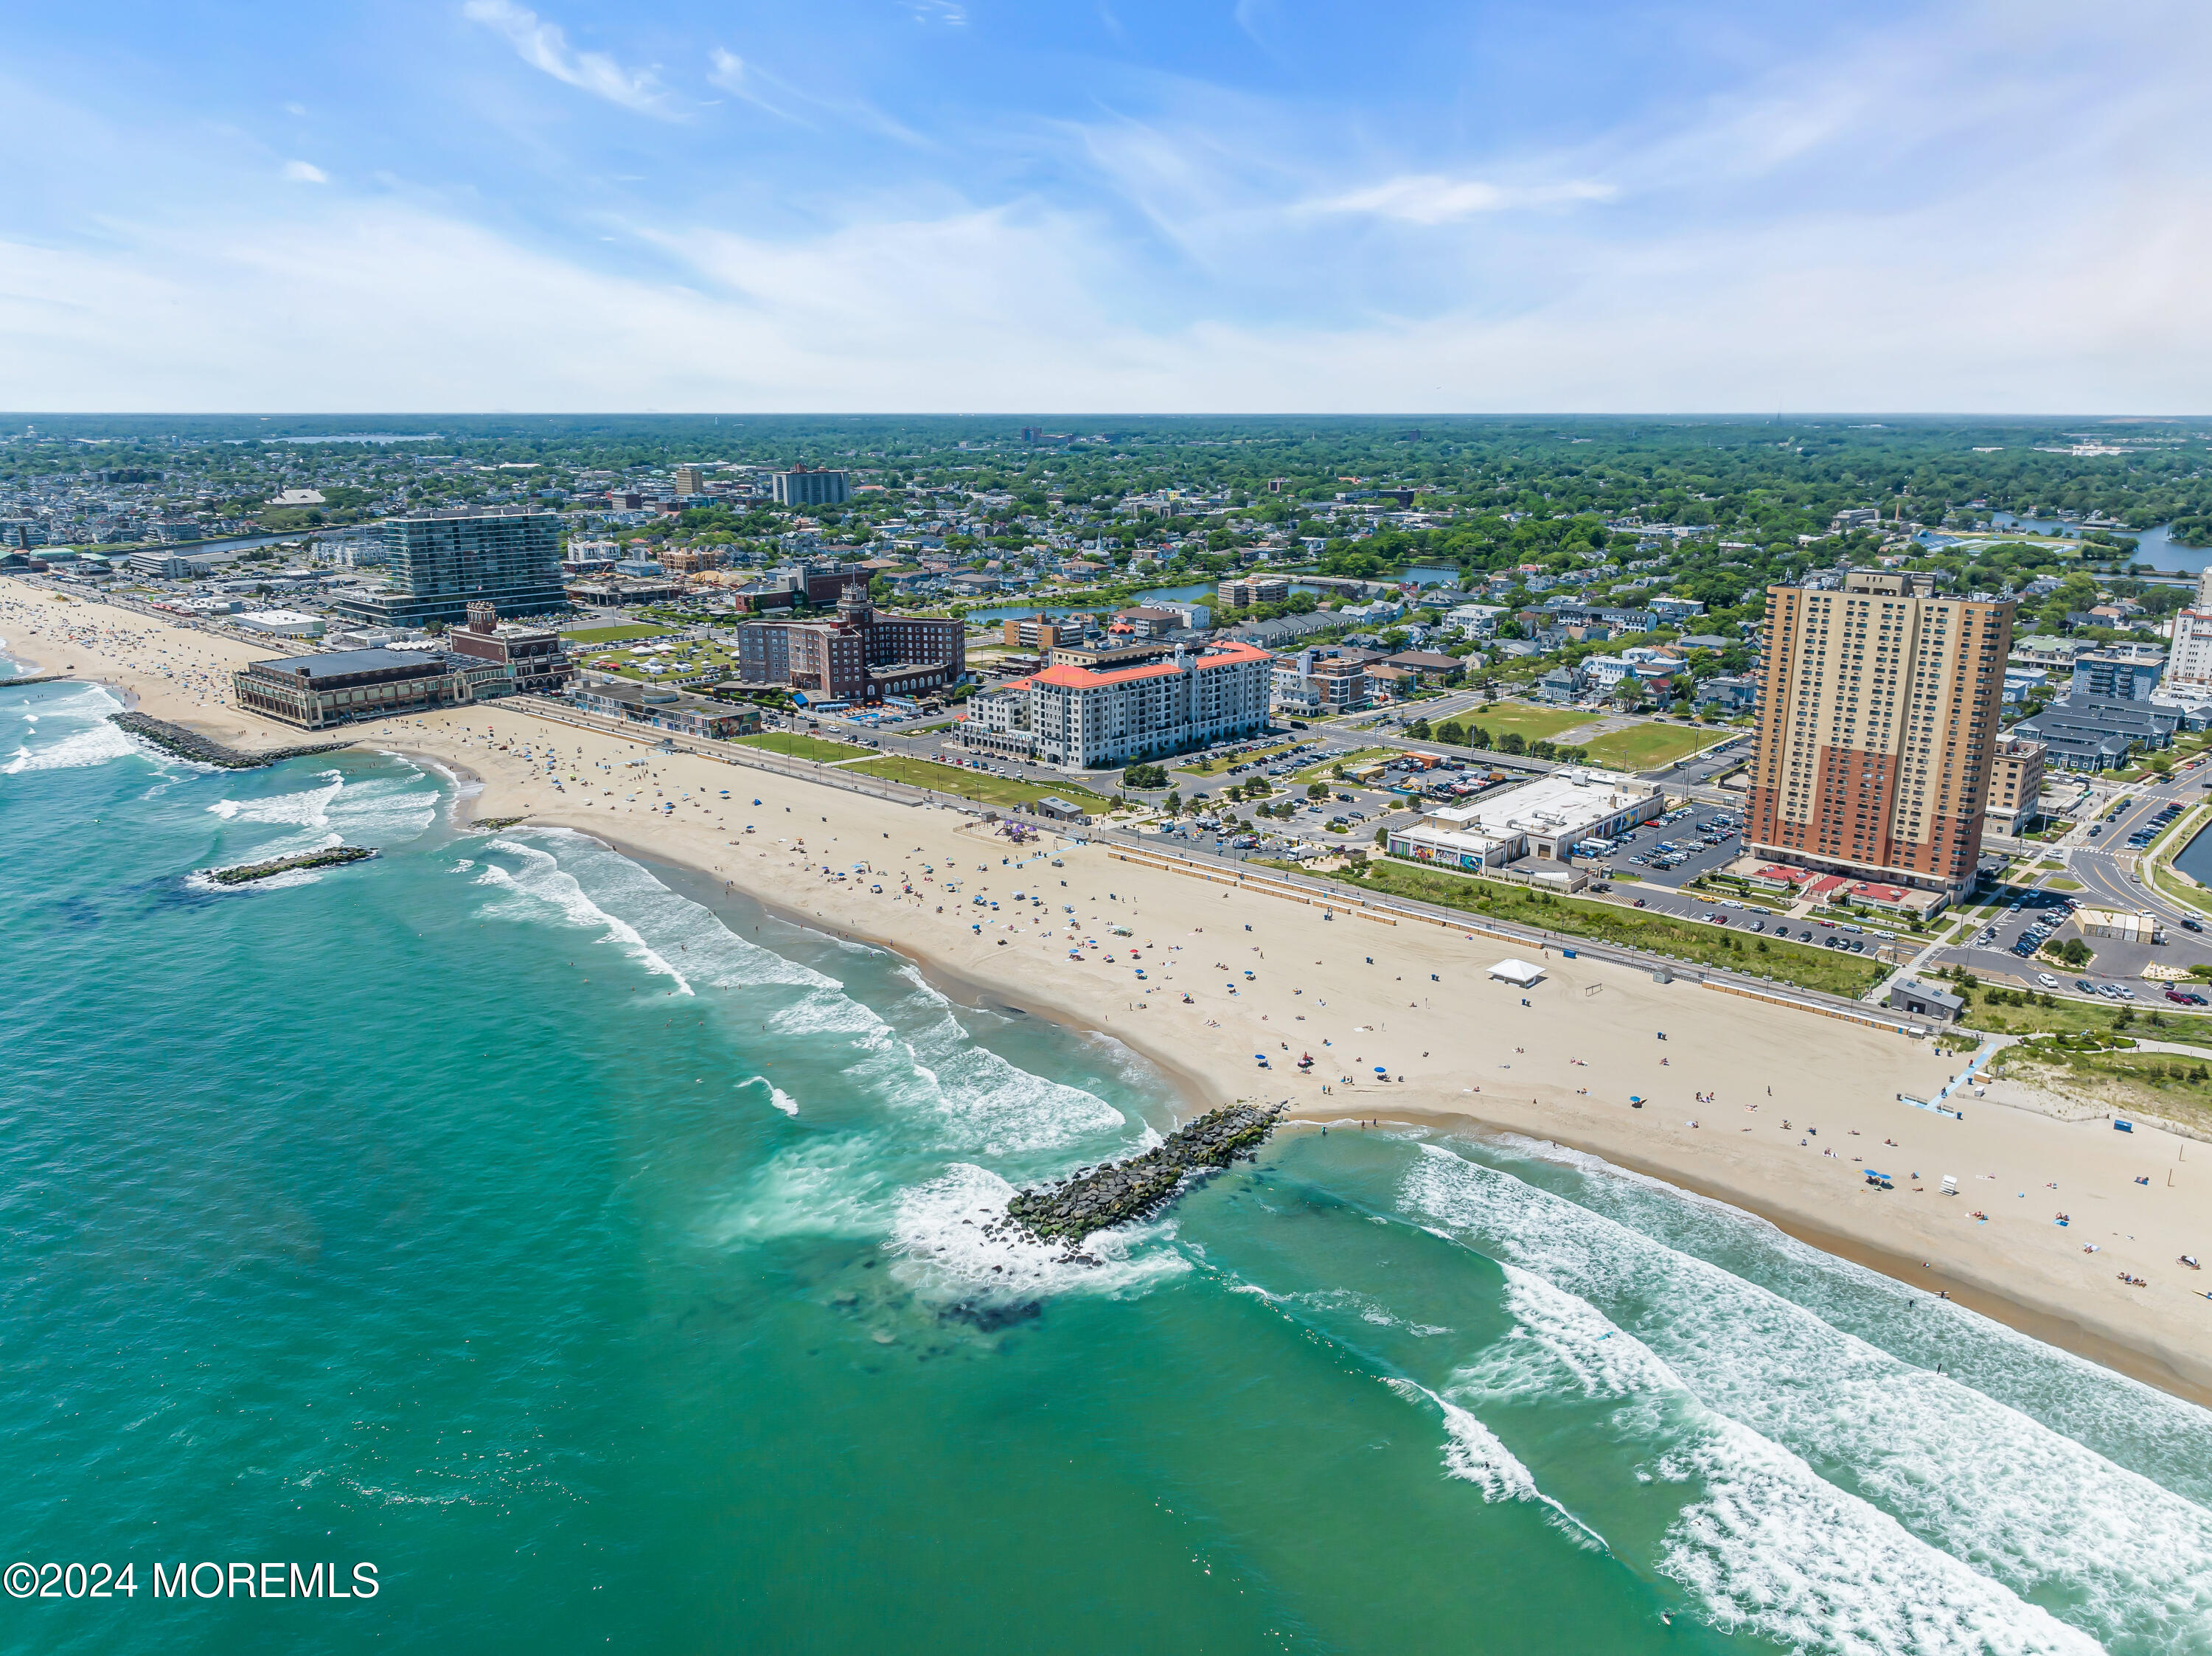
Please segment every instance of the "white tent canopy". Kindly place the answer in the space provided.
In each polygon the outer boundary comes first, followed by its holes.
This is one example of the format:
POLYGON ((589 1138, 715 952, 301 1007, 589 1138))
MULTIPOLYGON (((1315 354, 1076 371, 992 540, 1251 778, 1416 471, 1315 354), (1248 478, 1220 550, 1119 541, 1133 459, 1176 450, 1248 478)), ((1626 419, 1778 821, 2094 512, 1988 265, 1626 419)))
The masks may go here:
POLYGON ((1542 979, 1544 973, 1542 967, 1522 960, 1508 958, 1492 966, 1488 975, 1494 979, 1503 979, 1522 987, 1529 987, 1542 979))

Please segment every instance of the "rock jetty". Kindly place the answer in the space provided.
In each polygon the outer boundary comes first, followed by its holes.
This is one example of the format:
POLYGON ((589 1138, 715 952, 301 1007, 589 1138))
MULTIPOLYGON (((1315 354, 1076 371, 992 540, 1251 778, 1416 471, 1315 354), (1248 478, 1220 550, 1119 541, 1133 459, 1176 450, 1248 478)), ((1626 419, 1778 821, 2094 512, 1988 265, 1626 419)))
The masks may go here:
POLYGON ((1008 1204, 1009 1221, 1037 1239, 1076 1243, 1095 1231, 1156 1212, 1174 1197, 1185 1174, 1247 1159, 1269 1137, 1282 1113, 1282 1106, 1234 1104, 1215 1109, 1190 1121, 1154 1148, 1128 1160, 1104 1165, 1046 1186, 1018 1192, 1008 1204))
POLYGON ((201 870, 206 877, 223 885, 236 885, 264 879, 294 870, 341 865, 374 858, 378 852, 373 848, 338 846, 283 857, 260 863, 228 868, 201 870))
POLYGON ((133 711, 110 714, 110 723, 186 759, 228 769, 258 768, 288 759, 336 750, 353 745, 351 741, 297 745, 267 750, 248 751, 232 748, 174 724, 133 711))

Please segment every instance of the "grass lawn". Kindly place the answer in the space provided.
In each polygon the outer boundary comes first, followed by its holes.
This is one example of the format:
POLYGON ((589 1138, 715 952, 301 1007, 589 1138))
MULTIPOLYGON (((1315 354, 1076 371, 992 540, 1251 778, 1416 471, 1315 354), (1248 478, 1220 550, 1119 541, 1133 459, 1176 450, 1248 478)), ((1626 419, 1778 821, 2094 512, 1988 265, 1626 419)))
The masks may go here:
POLYGON ((1494 740, 1509 731, 1517 731, 1529 742, 1556 738, 1565 731, 1595 722, 1601 716, 1587 709, 1552 707, 1513 701, 1502 701, 1486 707, 1478 707, 1449 716, 1463 725, 1487 730, 1494 740))
POLYGON ((900 756, 882 756, 845 767, 851 772, 865 773, 987 804, 1005 806, 1030 804, 1048 797, 1060 798, 1093 814, 1109 810, 1111 801, 1086 789, 1065 784, 1043 785, 927 761, 900 756))
POLYGON ((672 630, 667 626, 632 623, 622 623, 563 631, 559 636, 572 642, 585 645, 600 645, 658 635, 672 630))
POLYGON ((1626 907, 1588 900, 1554 897, 1520 886, 1372 858, 1366 876, 1343 870, 1332 877, 1347 884, 1579 937, 1601 940, 1755 975, 1771 975, 1778 981, 1854 998, 1864 993, 1890 969, 1860 956, 1747 934, 1737 926, 1723 927, 1656 915, 1626 907))
MULTIPOLYGON (((2023 992, 2001 990, 1984 984, 1966 992, 1970 1004, 1962 1022, 1973 1028, 2002 1034, 2072 1034, 2086 1030, 2212 1047, 2212 1017, 2185 1015, 2164 999, 2156 987, 2145 987, 2146 998, 2124 1008, 2078 998, 2051 996, 2051 1005, 2012 1004, 2027 998, 2023 992)), ((2075 974, 2068 968, 2041 961, 2037 966, 2069 982, 2075 974)), ((1942 986, 1957 993, 1957 985, 1942 980, 1942 986)))
POLYGON ((1650 722, 1599 737, 1586 743, 1590 763, 1630 772, 1650 769, 1667 765, 1731 737, 1732 731, 1650 722))
POLYGON ((865 747, 793 732, 770 731, 735 738, 735 743, 789 756, 827 761, 863 757, 875 750, 865 747))
POLYGON ((2083 889, 2081 883, 2068 878, 2052 878, 2045 882, 2045 889, 2056 891, 2076 891, 2083 889))
POLYGON ((1365 748, 1348 751, 1328 758, 1294 773, 1288 780, 1295 786, 1303 786, 1315 781, 1333 781, 1332 772, 1340 763, 1350 770, 1375 759, 1396 757, 1401 750, 1390 748, 1365 748))

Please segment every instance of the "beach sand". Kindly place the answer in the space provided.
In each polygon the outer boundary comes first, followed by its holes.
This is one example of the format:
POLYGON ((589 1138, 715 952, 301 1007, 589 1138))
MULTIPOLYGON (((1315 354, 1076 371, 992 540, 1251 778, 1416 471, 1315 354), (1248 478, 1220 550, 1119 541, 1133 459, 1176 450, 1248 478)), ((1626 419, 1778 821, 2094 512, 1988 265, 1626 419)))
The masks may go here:
MULTIPOLYGON (((1283 1101, 1311 1122, 1370 1119, 1503 1131, 1557 1143, 1759 1214, 1794 1234, 2200 1402, 2212 1402, 2212 1277, 2176 1264, 2212 1247, 2212 1148, 2139 1123, 2132 1134, 1967 1095, 1959 1122, 1896 1101, 1936 1093, 1961 1063, 1908 1038, 1549 950, 1543 982, 1525 991, 1488 976, 1501 956, 1535 954, 1428 925, 1382 924, 1123 862, 1049 832, 1029 852, 955 810, 904 806, 622 736, 585 731, 492 704, 363 727, 362 746, 416 755, 483 783, 465 811, 572 829, 696 871, 840 936, 875 942, 1007 1003, 1117 1037, 1182 1081, 1194 1108, 1237 1097, 1283 1101), (1868 1187, 1868 1168, 1892 1175, 1894 1191, 1868 1187), (1942 1175, 1958 1177, 1960 1195, 1939 1194, 1942 1175)), ((0 579, 0 645, 9 654, 128 688, 145 710, 242 746, 294 744, 301 733, 234 710, 209 687, 234 664, 269 652, 97 604, 57 604, 44 589, 0 579)))

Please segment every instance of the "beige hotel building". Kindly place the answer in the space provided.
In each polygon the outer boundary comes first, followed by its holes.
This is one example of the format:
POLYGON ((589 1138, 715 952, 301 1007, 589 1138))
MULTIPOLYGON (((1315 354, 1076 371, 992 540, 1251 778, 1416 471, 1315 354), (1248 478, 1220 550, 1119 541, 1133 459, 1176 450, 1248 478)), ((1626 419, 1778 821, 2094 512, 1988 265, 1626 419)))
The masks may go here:
POLYGON ((1929 576, 1854 570, 1838 590, 1770 586, 1758 741, 1746 806, 1745 846, 1753 854, 1893 883, 1942 889, 1955 901, 1974 886, 2000 725, 2004 664, 2010 647, 2014 604, 1934 597, 1929 576))

